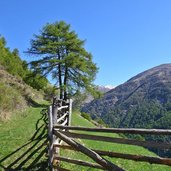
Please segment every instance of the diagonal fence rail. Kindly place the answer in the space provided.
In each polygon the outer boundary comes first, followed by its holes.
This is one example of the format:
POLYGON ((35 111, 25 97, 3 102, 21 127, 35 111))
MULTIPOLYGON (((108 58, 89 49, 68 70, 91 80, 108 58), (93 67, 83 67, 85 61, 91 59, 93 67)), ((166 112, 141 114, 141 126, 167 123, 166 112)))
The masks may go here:
POLYGON ((106 142, 123 144, 140 146, 145 147, 151 147, 159 149, 171 149, 171 143, 167 143, 148 141, 137 140, 122 138, 114 138, 110 136, 103 136, 88 134, 90 132, 115 133, 131 134, 152 135, 171 135, 171 130, 159 129, 146 129, 124 128, 90 128, 84 127, 70 126, 71 121, 72 105, 72 100, 63 101, 65 100, 54 99, 53 105, 49 107, 49 164, 52 170, 68 170, 60 167, 60 161, 64 161, 68 163, 79 165, 87 167, 90 167, 102 170, 119 171, 125 170, 116 165, 104 157, 105 156, 113 158, 119 158, 141 162, 147 162, 153 164, 158 164, 171 166, 171 159, 169 158, 153 157, 140 155, 136 155, 123 153, 119 153, 112 151, 104 151, 90 148, 86 147, 77 141, 77 139, 84 139, 94 141, 101 141, 106 142), (65 149, 72 150, 76 152, 80 152, 94 160, 94 163, 89 162, 65 157, 60 155, 60 149, 65 149), (62 143, 65 142, 65 144, 62 143))

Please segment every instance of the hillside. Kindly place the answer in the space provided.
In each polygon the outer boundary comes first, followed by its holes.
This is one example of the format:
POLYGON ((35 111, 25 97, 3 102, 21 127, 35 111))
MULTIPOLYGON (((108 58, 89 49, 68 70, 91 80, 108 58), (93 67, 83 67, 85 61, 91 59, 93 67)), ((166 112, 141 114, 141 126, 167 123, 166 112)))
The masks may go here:
POLYGON ((36 105, 37 102, 42 102, 43 100, 43 94, 36 90, 31 87, 24 82, 21 78, 10 74, 5 70, 3 66, 0 65, 0 120, 6 120, 10 118, 13 112, 14 113, 16 111, 21 111, 25 109, 27 108, 25 107, 32 105, 32 106, 36 105))
POLYGON ((5 38, 0 35, 0 120, 6 120, 10 118, 12 113, 16 111, 20 111, 24 110, 27 106, 33 106, 37 105, 37 102, 39 102, 43 101, 44 95, 45 93, 47 99, 50 99, 52 94, 54 93, 54 90, 52 85, 50 85, 47 79, 39 73, 34 73, 27 64, 27 62, 22 60, 20 57, 18 49, 16 49, 10 50, 10 48, 6 46, 6 42, 5 38))
MULTIPOLYGON (((132 78, 123 84, 108 92, 100 99, 92 101, 91 103, 85 105, 82 109, 82 111, 86 112, 91 114, 92 118, 100 117, 108 124, 112 127, 125 127, 148 128, 165 128, 169 129, 171 124, 171 102, 170 104, 171 98, 171 64, 164 64, 159 66, 158 66, 141 73, 132 78)), ((165 141, 170 141, 166 136, 165 141)))
MULTIPOLYGON (((112 88, 113 87, 103 86, 98 86, 96 87, 99 92, 103 94, 111 90, 112 88)), ((94 97, 90 94, 87 94, 85 99, 83 103, 83 105, 86 103, 90 103, 93 99, 94 101, 94 97)))
MULTIPOLYGON (((90 103, 86 105, 82 108, 83 111, 89 113, 94 117, 100 117, 110 124, 110 126, 123 127, 158 127, 155 121, 158 121, 167 115, 170 109, 171 91, 171 64, 165 64, 151 69, 137 75, 129 80, 125 83, 106 93, 101 99, 95 100, 90 103)), ((168 128, 165 124, 163 127, 160 126, 160 128, 168 128)))

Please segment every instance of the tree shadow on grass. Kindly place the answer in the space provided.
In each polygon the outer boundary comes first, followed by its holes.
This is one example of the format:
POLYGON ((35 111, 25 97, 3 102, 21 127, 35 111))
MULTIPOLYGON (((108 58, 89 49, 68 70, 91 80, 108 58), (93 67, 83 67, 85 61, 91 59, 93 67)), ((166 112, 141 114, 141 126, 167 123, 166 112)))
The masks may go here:
POLYGON ((49 170, 48 168, 48 164, 47 159, 45 156, 47 149, 47 109, 43 109, 41 112, 41 116, 38 120, 35 126, 36 130, 35 132, 30 139, 30 140, 15 150, 0 160, 0 170, 2 169, 6 171, 31 171, 29 170, 38 171, 44 171, 49 170), (6 164, 4 163, 8 163, 8 165, 6 164))

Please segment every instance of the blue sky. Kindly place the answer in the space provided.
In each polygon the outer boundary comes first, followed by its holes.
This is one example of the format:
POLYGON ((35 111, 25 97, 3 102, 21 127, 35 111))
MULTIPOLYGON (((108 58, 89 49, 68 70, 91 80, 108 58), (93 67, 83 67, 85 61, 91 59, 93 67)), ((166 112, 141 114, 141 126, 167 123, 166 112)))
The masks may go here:
POLYGON ((72 29, 76 31, 81 39, 86 39, 86 49, 92 53, 94 58, 93 59, 100 69, 96 79, 94 83, 101 85, 118 85, 126 81, 131 77, 145 70, 158 65, 171 62, 171 0, 31 0, 27 1, 21 0, 1 0, 0 3, 1 8, 0 13, 0 33, 6 38, 8 47, 12 48, 18 48, 20 52, 21 57, 26 60, 33 60, 33 58, 27 56, 23 53, 30 45, 30 39, 33 38, 33 34, 38 34, 40 29, 47 23, 63 20, 70 24, 72 29))

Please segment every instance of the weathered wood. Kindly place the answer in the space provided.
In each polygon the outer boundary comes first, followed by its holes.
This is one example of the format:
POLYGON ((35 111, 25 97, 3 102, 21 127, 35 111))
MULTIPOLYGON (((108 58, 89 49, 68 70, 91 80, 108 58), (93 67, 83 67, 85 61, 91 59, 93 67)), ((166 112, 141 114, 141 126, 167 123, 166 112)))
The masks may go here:
POLYGON ((68 112, 64 114, 58 119, 57 120, 58 125, 59 123, 59 122, 63 120, 68 114, 68 112))
POLYGON ((148 141, 150 142, 146 141, 135 140, 120 138, 116 138, 103 136, 93 135, 83 134, 67 132, 61 132, 64 134, 68 137, 73 138, 78 138, 83 139, 94 140, 108 142, 124 144, 133 145, 141 146, 146 147, 156 148, 167 149, 171 149, 171 143, 163 143, 148 141))
MULTIPOLYGON (((49 125, 48 130, 49 142, 49 161, 51 169, 52 171, 53 167, 53 160, 54 158, 59 161, 65 161, 67 162, 72 161, 69 163, 75 162, 75 160, 59 156, 59 149, 64 148, 81 152, 91 158, 99 164, 93 163, 89 163, 84 161, 76 160, 76 164, 80 163, 80 165, 87 163, 96 167, 102 167, 98 169, 115 170, 124 170, 99 155, 113 157, 131 160, 144 162, 148 162, 152 164, 160 164, 167 165, 171 166, 171 159, 168 158, 152 157, 140 155, 126 154, 107 151, 98 150, 90 149, 73 140, 72 138, 76 138, 100 141, 118 143, 123 144, 136 145, 146 147, 158 148, 171 149, 171 143, 164 143, 150 142, 135 140, 109 137, 93 135, 75 133, 67 132, 70 130, 74 130, 94 132, 118 133, 137 134, 167 135, 171 135, 171 129, 167 130, 163 129, 146 129, 124 128, 88 128, 84 127, 70 126, 71 121, 72 105, 72 100, 63 101, 63 100, 57 99, 53 101, 53 106, 50 107, 48 113, 52 115, 51 117, 49 114, 49 125), (62 141, 67 143, 71 146, 62 145, 62 141), (57 130, 52 131, 54 125, 57 130), (54 137, 56 137, 56 144, 54 144, 54 137), (55 155, 55 148, 56 150, 57 155, 55 155)), ((55 166, 55 169, 67 171, 67 169, 61 168, 59 166, 55 166)))
POLYGON ((95 168, 104 170, 104 167, 101 166, 95 163, 86 162, 81 160, 77 160, 69 158, 63 157, 54 157, 54 159, 55 159, 66 162, 79 165, 84 166, 95 168))
POLYGON ((70 130, 88 131, 93 132, 98 132, 115 133, 121 133, 138 134, 146 134, 163 135, 171 135, 171 129, 143 129, 127 128, 90 128, 86 127, 70 126, 65 126, 55 125, 54 127, 56 128, 70 130))
POLYGON ((48 118, 49 122, 48 127, 48 131, 49 145, 49 150, 48 148, 49 154, 48 153, 49 157, 49 162, 50 168, 52 171, 53 165, 52 167, 53 159, 53 131, 52 133, 53 128, 53 124, 52 111, 52 106, 50 106, 48 112, 48 118))
POLYGON ((66 118, 64 122, 59 125, 63 125, 63 126, 67 124, 68 120, 68 118, 66 118))
MULTIPOLYGON (((69 108, 69 101, 67 102, 61 99, 58 99, 56 96, 53 100, 53 105, 49 108, 51 108, 51 112, 49 112, 51 115, 49 119, 49 123, 50 127, 48 131, 48 134, 50 134, 49 153, 49 161, 51 169, 52 170, 53 170, 53 166, 52 166, 54 155, 55 154, 58 158, 59 156, 60 150, 61 149, 56 146, 54 146, 54 144, 58 144, 58 145, 62 144, 62 140, 57 137, 56 135, 52 134, 53 125, 55 124, 59 124, 64 125, 62 126, 68 125, 69 117, 69 110, 72 110, 70 109, 69 108)), ((57 167, 56 170, 58 170, 57 167)), ((58 163, 59 165, 59 162, 58 163)))
POLYGON ((65 135, 62 133, 58 131, 54 130, 53 133, 68 144, 76 149, 80 150, 79 151, 93 159, 95 161, 106 169, 110 170, 111 171, 123 171, 123 169, 117 166, 104 158, 103 158, 99 155, 93 151, 86 147, 73 140, 69 138, 65 135))
POLYGON ((53 125, 57 124, 57 120, 58 116, 57 117, 58 111, 58 109, 56 105, 55 106, 55 102, 53 102, 52 109, 52 113, 53 121, 53 125))
POLYGON ((68 126, 72 125, 71 124, 72 110, 72 99, 69 99, 69 115, 68 126))
MULTIPOLYGON (((135 155, 131 154, 121 153, 106 151, 91 149, 92 150, 99 154, 100 155, 104 156, 113 157, 125 159, 132 160, 136 161, 147 162, 151 164, 160 164, 167 165, 171 166, 171 159, 169 158, 168 158, 152 157, 140 155, 135 155)), ((79 150, 73 148, 73 147, 66 145, 57 145, 57 147, 64 149, 72 150, 77 151, 79 150)))
MULTIPOLYGON (((58 105, 59 101, 56 97, 55 99, 54 97, 53 102, 52 114, 53 120, 53 124, 57 124, 57 120, 59 116, 58 108, 60 107, 58 107, 59 103, 58 105)), ((60 148, 55 147, 54 149, 53 147, 53 156, 55 151, 56 156, 57 155, 61 154, 60 153, 60 148)), ((53 136, 53 143, 57 143, 58 144, 60 140, 59 139, 59 138, 54 135, 53 136)), ((59 170, 57 169, 56 169, 57 171, 59 170)), ((53 157, 54 159, 54 156, 53 157)))
POLYGON ((68 107, 68 105, 64 106, 58 107, 58 111, 62 110, 63 109, 67 109, 68 107))

